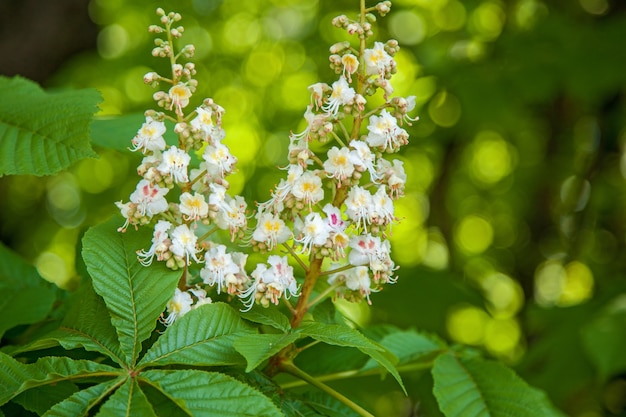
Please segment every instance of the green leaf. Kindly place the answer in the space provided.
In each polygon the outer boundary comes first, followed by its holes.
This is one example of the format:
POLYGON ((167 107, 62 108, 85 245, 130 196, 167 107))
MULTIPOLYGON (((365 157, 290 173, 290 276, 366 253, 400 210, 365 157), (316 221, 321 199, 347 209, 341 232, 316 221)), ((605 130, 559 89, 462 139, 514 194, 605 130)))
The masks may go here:
POLYGON ((310 392, 306 392, 303 397, 304 402, 325 416, 332 417, 358 417, 359 415, 350 408, 336 399, 325 393, 320 391, 314 391, 310 392))
POLYGON ((161 262, 145 268, 137 259, 136 251, 149 244, 151 240, 151 231, 146 226, 137 231, 130 229, 124 233, 116 232, 121 220, 115 217, 110 220, 87 231, 83 239, 83 256, 88 271, 92 277, 94 290, 103 298, 110 313, 112 323, 116 330, 126 364, 133 366, 141 350, 141 342, 148 338, 156 326, 156 322, 167 302, 173 295, 181 272, 168 270, 161 262))
POLYGON ((6 330, 19 325, 36 323, 47 317, 51 310, 56 297, 56 289, 54 285, 46 281, 38 274, 37 270, 12 251, 0 243, 0 313, 3 318, 0 322, 0 339, 6 330))
POLYGON ((23 382, 28 380, 30 378, 35 378, 39 376, 39 374, 31 365, 27 365, 17 361, 4 353, 0 352, 0 387, 3 387, 0 391, 0 405, 3 405, 20 393, 20 388, 23 382))
POLYGON ((312 322, 304 322, 298 329, 302 334, 332 345, 349 347, 353 347, 358 349, 376 361, 392 375, 406 393, 404 385, 401 378, 394 365, 397 361, 396 357, 375 342, 367 338, 356 330, 346 326, 312 322))
POLYGON ((27 345, 11 349, 10 353, 14 356, 21 353, 53 347, 60 345, 69 350, 77 348, 83 348, 89 351, 99 352, 107 356, 122 366, 125 364, 115 329, 111 323, 109 313, 101 297, 95 293, 90 280, 84 280, 80 288, 74 295, 69 309, 61 326, 43 337, 27 345))
POLYGON ((115 416, 123 416, 156 417, 155 412, 145 395, 142 391, 134 378, 128 378, 122 386, 113 393, 110 397, 103 405, 97 415, 102 417, 115 416))
POLYGON ((128 152, 132 139, 136 136, 138 131, 146 119, 143 113, 136 113, 116 117, 96 118, 91 125, 91 139, 93 144, 106 148, 128 152))
POLYGON ((298 339, 300 335, 296 333, 289 333, 287 334, 251 334, 240 337, 234 343, 234 347, 240 354, 244 356, 247 362, 246 372, 250 372, 258 366, 264 361, 298 339))
POLYGON ((203 305, 189 312, 175 321, 153 345, 139 363, 141 367, 160 365, 180 364, 198 366, 232 365, 244 363, 243 358, 233 349, 233 342, 243 334, 255 331, 241 319, 236 311, 226 304, 220 303, 203 305))
POLYGON ((256 323, 270 326, 285 332, 289 331, 291 328, 289 319, 283 314, 275 308, 264 308, 255 304, 250 311, 242 312, 241 313, 242 318, 256 323))
POLYGON ((161 391, 190 415, 197 417, 207 416, 236 417, 253 416, 276 417, 282 417, 282 414, 270 399, 251 387, 223 374, 193 370, 148 370, 140 374, 139 378, 141 382, 150 384, 161 391))
POLYGON ((324 415, 317 413, 312 407, 301 400, 296 398, 282 398, 280 404, 281 410, 285 415, 285 417, 324 417, 324 415))
POLYGON ((434 383, 433 391, 441 409, 446 417, 513 417, 560 416, 561 414, 554 410, 543 393, 529 386, 510 369, 499 363, 475 358, 465 359, 456 357, 451 352, 439 356, 436 360, 432 372, 434 383))
MULTIPOLYGON (((626 370, 626 323, 626 311, 622 309, 609 308, 591 321, 588 325, 583 328, 582 335, 583 344, 588 354, 599 373, 601 377, 605 379, 611 376, 622 372, 626 370)), ((617 299, 623 301, 623 296, 617 299)))
POLYGON ((76 161, 86 157, 97 157, 89 143, 89 125, 101 99, 99 93, 94 89, 78 90, 68 90, 51 93, 46 93, 36 84, 23 78, 17 77, 12 78, 0 77, 0 96, 4 98, 0 102, 0 176, 18 174, 51 175, 63 170, 76 161))
POLYGON ((76 381, 82 378, 90 378, 96 376, 116 376, 124 372, 119 369, 87 360, 75 360, 65 357, 43 357, 33 364, 25 365, 4 354, 0 353, 0 386, 4 387, 4 391, 0 391, 0 405, 29 389, 49 385, 57 384, 63 381, 76 381))
POLYGON ((76 294, 74 301, 58 331, 58 341, 66 350, 81 347, 89 351, 99 352, 107 356, 120 365, 124 365, 123 353, 122 353, 115 329, 111 322, 111 317, 104 301, 94 290, 90 280, 85 279, 76 294))
POLYGON ((43 414, 53 406, 67 398, 78 391, 78 387, 70 381, 62 381, 53 385, 46 385, 28 390, 15 397, 13 401, 27 410, 32 411, 39 415, 43 414))
MULTIPOLYGON (((407 331, 398 331, 385 335, 379 342, 382 346, 395 355, 398 359, 398 365, 405 364, 411 362, 418 362, 426 360, 434 360, 433 356, 445 349, 446 347, 444 343, 438 339, 433 338, 412 330, 407 331)), ((377 366, 373 360, 369 360, 364 366, 362 370, 366 370, 371 369, 377 366)))
POLYGON ((43 416, 44 417, 87 416, 92 408, 96 406, 114 390, 122 382, 118 379, 105 382, 85 389, 77 392, 58 403, 48 410, 43 416))
MULTIPOLYGON (((106 148, 126 152, 128 152, 132 145, 131 142, 146 120, 144 113, 134 113, 120 116, 95 118, 91 125, 91 139, 93 144, 106 148)), ((168 144, 176 144, 178 139, 177 135, 173 131, 173 125, 166 121, 167 132, 163 135, 168 144)))
POLYGON ((383 349, 374 342, 368 339, 355 329, 342 325, 313 322, 303 322, 297 331, 303 335, 329 344, 348 347, 354 347, 360 349, 372 349, 382 351, 383 349))

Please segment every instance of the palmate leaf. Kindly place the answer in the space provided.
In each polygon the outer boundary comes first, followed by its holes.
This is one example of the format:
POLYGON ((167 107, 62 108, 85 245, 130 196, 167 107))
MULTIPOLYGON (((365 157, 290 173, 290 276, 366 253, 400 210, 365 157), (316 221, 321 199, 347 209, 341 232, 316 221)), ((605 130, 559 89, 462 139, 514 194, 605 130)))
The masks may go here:
POLYGON ((0 94, 3 98, 0 102, 0 176, 20 174, 49 175, 54 174, 66 168, 74 162, 83 158, 96 156, 89 143, 89 125, 101 99, 100 94, 95 90, 68 90, 52 93, 46 93, 37 84, 20 77, 10 78, 0 77, 0 94))
POLYGON ((254 332, 253 328, 245 323, 236 311, 226 304, 220 303, 203 305, 189 312, 174 322, 154 344, 147 352, 138 365, 140 367, 159 365, 181 364, 196 366, 207 366, 243 364, 244 360, 233 347, 233 341, 245 334, 254 332))
POLYGON ((42 417, 62 417, 73 416, 71 417, 87 416, 92 408, 97 405, 124 381, 120 379, 117 379, 98 384, 77 392, 51 407, 42 417))
POLYGON ((191 416, 198 417, 208 416, 237 417, 253 416, 276 417, 282 417, 282 414, 270 399, 251 387, 223 374, 196 370, 148 370, 141 373, 139 377, 140 382, 152 385, 177 404, 191 416))
POLYGON ((357 348, 362 352, 376 361, 392 375, 406 393, 405 387, 399 374, 395 367, 397 359, 394 355, 375 342, 367 338, 356 330, 343 325, 329 324, 313 322, 303 322, 298 330, 301 334, 326 343, 333 345, 357 348))
POLYGON ((109 399, 105 402, 96 416, 106 417, 111 416, 121 416, 156 417, 156 413, 143 392, 139 387, 135 378, 127 378, 124 384, 111 395, 109 399))
POLYGON ((173 295, 181 272, 168 270, 162 263, 153 264, 148 268, 138 263, 136 251, 151 243, 151 231, 147 228, 143 228, 139 231, 129 230, 124 233, 116 232, 121 220, 115 217, 110 220, 87 231, 83 239, 83 257, 88 271, 92 278, 94 290, 103 298, 110 313, 112 323, 116 330, 126 364, 134 365, 141 349, 141 342, 147 339, 156 326, 156 322, 167 302, 173 295))
POLYGON ((97 376, 107 376, 116 377, 124 372, 110 366, 86 360, 75 360, 65 357, 44 357, 39 359, 33 364, 23 364, 4 354, 0 353, 0 387, 0 406, 26 390, 38 387, 57 384, 64 381, 71 381, 76 382, 82 379, 97 376))
POLYGON ((245 358, 247 362, 246 372, 250 372, 258 366, 264 361, 280 351, 285 347, 299 339, 300 335, 296 333, 290 333, 286 334, 254 334, 246 335, 235 340, 234 347, 245 358))
POLYGON ((54 405, 64 400, 79 390, 78 386, 70 381, 62 381, 51 385, 46 385, 30 389, 13 398, 13 402, 21 405, 24 409, 35 412, 38 415, 42 415, 54 405))
POLYGON ((435 361, 432 373, 434 380, 434 394, 445 417, 534 417, 538 416, 549 417, 562 415, 551 406, 543 393, 529 386, 510 369, 499 363, 478 358, 456 358, 453 353, 449 352, 438 357, 435 361))
MULTIPOLYGON (((401 331, 403 330, 397 330, 382 337, 379 343, 398 358, 398 365, 425 360, 432 361, 437 354, 443 351, 446 347, 444 343, 438 339, 417 332, 413 330, 401 331)), ((364 366, 362 370, 366 370, 371 369, 377 366, 374 360, 370 360, 364 366)))
POLYGON ((5 331, 18 325, 35 323, 44 319, 50 312, 56 298, 55 294, 56 290, 54 285, 46 281, 38 274, 37 270, 12 251, 0 243, 0 313, 3 318, 0 322, 0 339, 5 331))
POLYGON ((289 319, 283 314, 275 308, 264 308, 256 304, 248 311, 241 313, 242 318, 256 323, 270 326, 285 332, 289 331, 291 328, 289 319))

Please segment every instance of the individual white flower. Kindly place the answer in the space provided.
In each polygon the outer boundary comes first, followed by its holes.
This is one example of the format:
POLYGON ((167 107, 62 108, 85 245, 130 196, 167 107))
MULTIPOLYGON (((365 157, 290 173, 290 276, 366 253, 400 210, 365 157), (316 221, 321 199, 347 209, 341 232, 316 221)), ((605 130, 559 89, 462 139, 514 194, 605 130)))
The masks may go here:
POLYGON ((191 158, 185 151, 174 146, 172 146, 162 154, 163 159, 161 163, 157 168, 160 173, 164 175, 171 175, 177 183, 184 183, 188 182, 188 178, 187 169, 191 158))
POLYGON ((162 260, 165 253, 169 251, 169 247, 171 243, 167 231, 171 228, 172 224, 170 222, 163 220, 159 220, 154 228, 152 243, 151 247, 147 252, 142 250, 137 252, 138 258, 141 264, 148 267, 151 263, 156 254, 158 262, 162 260))
POLYGON ((196 255, 200 250, 196 247, 197 237, 193 231, 185 224, 178 226, 171 232, 170 236, 172 243, 169 250, 175 255, 185 259, 188 266, 190 263, 189 259, 190 257, 197 263, 201 263, 201 262, 196 255))
POLYGON ((350 83, 351 81, 351 74, 353 74, 357 71, 359 64, 358 58, 354 55, 349 53, 345 54, 341 57, 341 61, 343 66, 343 75, 347 78, 350 83))
POLYGON ((146 216, 150 218, 156 214, 164 212, 168 210, 168 205, 167 201, 164 197, 170 190, 166 188, 162 188, 155 184, 153 184, 143 178, 138 184, 135 191, 130 196, 130 202, 136 204, 137 210, 142 216, 146 216))
POLYGON ((294 183, 291 191, 293 196, 297 199, 303 201, 309 205, 315 204, 324 198, 324 192, 321 179, 314 172, 306 170, 294 183))
POLYGON ((182 291, 176 287, 173 297, 168 301, 166 307, 168 315, 166 319, 161 321, 167 326, 173 324, 176 320, 184 315, 190 311, 193 301, 190 294, 182 291))
POLYGON ((208 145, 203 152, 202 158, 206 161, 208 173, 213 176, 217 176, 223 178, 227 175, 232 172, 237 161, 237 158, 232 155, 228 147, 220 143, 216 143, 215 145, 208 145))
POLYGON ((268 250, 272 250, 277 245, 286 242, 291 236, 291 231, 279 217, 269 213, 263 213, 258 216, 258 222, 255 231, 253 232, 252 239, 257 242, 263 243, 267 246, 268 250))
POLYGON ((150 117, 146 117, 146 121, 142 125, 137 134, 132 140, 133 147, 131 151, 141 150, 144 154, 148 151, 161 151, 165 149, 166 145, 163 135, 166 131, 165 123, 155 120, 150 117))
POLYGON ((351 237, 349 244, 351 251, 349 255, 349 263, 356 266, 369 265, 373 259, 381 249, 381 242, 380 238, 373 236, 369 234, 355 236, 351 237))
POLYGON ((219 209, 221 207, 225 204, 227 194, 226 193, 227 189, 223 186, 212 182, 209 186, 211 193, 209 196, 209 204, 219 209))
POLYGON ((354 166, 368 171, 373 182, 377 181, 379 177, 376 171, 376 160, 375 156, 371 151, 367 143, 359 140, 353 140, 349 144, 354 149, 350 151, 350 160, 354 166))
POLYGON ((370 219, 371 223, 381 225, 386 225, 395 220, 394 213, 394 205, 392 200, 386 192, 386 188, 383 184, 372 197, 373 204, 373 208, 370 214, 370 219))
POLYGON ((340 79, 332 84, 332 92, 326 103, 322 108, 325 112, 335 115, 339 112, 339 106, 352 104, 353 100, 355 99, 356 93, 354 89, 350 87, 344 76, 341 76, 340 79))
POLYGON ((370 218, 370 214, 374 208, 371 194, 365 189, 359 186, 353 186, 350 190, 345 201, 346 207, 346 213, 349 219, 365 230, 370 218))
POLYGON ((224 203, 219 206, 219 210, 215 219, 216 225, 223 230, 229 230, 231 233, 231 240, 234 240, 236 233, 241 229, 245 229, 247 225, 247 219, 246 212, 247 204, 244 198, 240 196, 231 197, 227 195, 224 203))
POLYGON ((207 292, 203 289, 197 287, 195 288, 190 288, 188 291, 195 296, 197 300, 196 301, 191 309, 195 309, 205 304, 209 304, 213 303, 211 298, 207 296, 207 292))
POLYGON ((369 124, 367 128, 369 132, 366 138, 367 143, 372 147, 379 148, 388 151, 395 151, 401 146, 408 143, 408 133, 397 125, 397 119, 386 110, 382 110, 380 116, 372 115, 369 120, 369 124))
POLYGON ((190 221, 194 221, 202 219, 207 217, 208 213, 208 205, 205 200, 204 196, 201 194, 195 193, 192 195, 187 192, 183 192, 180 197, 180 210, 186 220, 190 221))
POLYGON ((200 270, 200 275, 203 280, 203 282, 211 286, 217 284, 217 291, 219 295, 222 290, 222 286, 226 286, 226 277, 230 274, 235 274, 239 272, 239 267, 233 260, 232 255, 226 252, 226 246, 222 245, 217 245, 208 250, 205 256, 206 261, 204 267, 200 270))
POLYGON ((278 283, 283 291, 286 298, 288 299, 292 296, 297 296, 298 290, 297 283, 294 277, 293 268, 288 263, 288 258, 285 256, 281 257, 276 255, 268 256, 268 263, 270 267, 264 274, 264 281, 270 283, 278 283), (271 280, 267 278, 271 276, 271 280))
POLYGON ((254 280, 251 286, 239 295, 242 299, 247 311, 251 309, 255 301, 266 307, 271 303, 277 305, 283 296, 288 299, 292 296, 298 296, 298 288, 297 283, 293 275, 293 269, 288 263, 287 257, 282 257, 273 255, 268 258, 269 268, 264 264, 259 264, 251 274, 254 280))
POLYGON ((327 159, 324 163, 323 166, 329 178, 334 178, 340 181, 343 181, 351 177, 354 171, 354 167, 350 157, 350 151, 348 148, 344 147, 340 149, 334 146, 327 152, 327 159))
POLYGON ((367 266, 358 266, 349 270, 345 274, 345 286, 350 290, 354 291, 358 291, 361 295, 367 299, 368 304, 372 305, 369 296, 372 290, 371 289, 371 280, 369 274, 369 270, 367 266))
POLYGON ((180 83, 171 87, 168 93, 171 102, 170 109, 171 111, 173 108, 178 115, 183 115, 182 108, 186 107, 189 103, 189 100, 192 94, 188 86, 182 83, 180 83))
POLYGON ((381 241, 380 237, 376 237, 369 234, 364 235, 354 236, 350 239, 349 245, 351 249, 348 259, 351 265, 360 266, 367 265, 372 272, 376 282, 395 283, 397 279, 391 276, 396 269, 393 262, 390 257, 390 244, 388 240, 381 241))
POLYGON ((311 101, 315 104, 316 110, 323 106, 323 99, 324 93, 330 89, 328 85, 324 83, 317 83, 308 87, 308 89, 311 93, 311 101))
POLYGON ((404 194, 404 190, 407 178, 403 165, 403 161, 396 159, 392 163, 382 158, 379 163, 378 171, 381 179, 382 177, 389 187, 392 198, 398 198, 404 194))
POLYGON ((312 106, 308 105, 306 110, 304 114, 304 118, 307 123, 305 130, 300 133, 296 134, 292 133, 290 135, 290 144, 289 146, 290 150, 303 145, 305 149, 308 148, 308 141, 310 133, 319 129, 328 120, 328 115, 323 113, 321 114, 317 114, 312 111, 312 106))
POLYGON ((374 48, 366 49, 363 56, 366 67, 366 73, 368 76, 375 75, 383 75, 393 67, 393 58, 385 51, 383 42, 375 42, 374 48))
POLYGON ((329 203, 323 207, 323 212, 327 215, 325 222, 328 226, 332 232, 343 232, 347 226, 347 222, 342 219, 341 213, 340 209, 329 203))
POLYGON ((205 139, 211 137, 214 132, 216 127, 212 117, 213 113, 211 109, 203 107, 199 107, 195 109, 197 115, 190 123, 192 128, 203 133, 205 135, 205 139))
POLYGON ((293 239, 302 245, 302 253, 310 253, 313 245, 317 246, 321 246, 325 244, 330 235, 331 230, 327 223, 321 218, 320 214, 316 212, 311 212, 305 218, 303 223, 298 216, 297 218, 298 226, 296 229, 298 230, 298 238, 293 239))

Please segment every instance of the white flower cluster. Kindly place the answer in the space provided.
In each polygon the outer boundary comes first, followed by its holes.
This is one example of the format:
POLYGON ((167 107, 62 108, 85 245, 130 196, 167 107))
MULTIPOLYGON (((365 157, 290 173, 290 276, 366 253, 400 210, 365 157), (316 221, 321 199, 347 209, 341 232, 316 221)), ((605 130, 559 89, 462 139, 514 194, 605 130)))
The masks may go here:
MULTIPOLYGON (((320 83, 310 86, 311 102, 304 115, 307 125, 303 132, 290 135, 289 160, 285 178, 280 180, 268 201, 258 205, 255 226, 248 230, 247 204, 241 196, 230 196, 227 176, 234 171, 237 160, 222 141, 226 135, 220 124, 225 110, 208 98, 190 113, 185 111, 197 86, 194 64, 177 64, 179 58, 193 56, 193 46, 187 45, 177 54, 171 41, 183 34, 183 26, 173 27, 181 15, 157 9, 163 26, 150 26, 150 32, 165 33, 168 39, 157 39, 153 55, 169 58, 173 61, 171 79, 150 71, 143 80, 154 87, 164 83, 170 87, 153 95, 162 112, 147 111, 145 122, 132 140, 131 150, 145 155, 137 170, 141 178, 129 201, 116 203, 127 222, 119 230, 153 224, 152 247, 138 252, 138 260, 147 267, 155 260, 165 262, 168 268, 186 270, 179 288, 167 307, 168 317, 162 321, 168 325, 196 305, 211 302, 205 287, 215 287, 216 292, 240 297, 248 310, 256 303, 266 307, 299 294, 299 286, 287 256, 268 254, 267 262, 246 270, 247 254, 232 251, 226 246, 209 240, 216 230, 226 230, 232 242, 244 242, 263 253, 279 250, 290 255, 308 277, 311 273, 328 276, 329 291, 353 301, 367 299, 384 284, 396 282, 387 233, 394 221, 394 200, 403 196, 406 176, 401 160, 386 160, 385 155, 395 153, 408 142, 408 134, 402 125, 414 120, 406 115, 416 106, 414 97, 389 98, 393 91, 390 80, 397 68, 393 55, 398 51, 397 42, 375 43, 372 48, 353 49, 347 41, 331 46, 331 66, 340 77, 331 85, 320 83), (367 111, 367 98, 376 93, 379 88, 383 90, 385 103, 367 111), (171 124, 178 143, 170 146, 165 139, 167 123, 171 124), (196 168, 191 166, 194 152, 200 161, 196 168), (322 273, 325 258, 333 264, 322 273), (320 142, 324 146, 310 146, 313 141, 320 142)), ((371 35, 372 13, 367 13, 368 21, 353 21, 344 16, 335 17, 334 24, 365 40, 371 35)), ((372 8, 383 15, 389 11, 390 2, 385 1, 372 8)))

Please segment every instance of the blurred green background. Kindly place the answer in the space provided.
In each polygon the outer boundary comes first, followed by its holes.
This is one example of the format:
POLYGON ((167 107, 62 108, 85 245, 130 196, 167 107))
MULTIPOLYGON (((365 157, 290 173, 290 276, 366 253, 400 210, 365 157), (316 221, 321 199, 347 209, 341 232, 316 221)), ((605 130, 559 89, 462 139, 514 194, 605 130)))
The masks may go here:
MULTIPOLYGON (((396 204, 401 223, 393 226, 393 257, 401 265, 399 283, 372 297, 373 307, 340 304, 345 311, 362 324, 388 324, 424 330, 476 348, 513 366, 528 382, 547 391, 554 402, 571 416, 626 416, 626 288, 624 250, 626 231, 626 2, 619 0, 394 0, 391 13, 376 25, 379 40, 397 38, 402 48, 397 58, 399 72, 392 81, 398 96, 416 95, 419 121, 408 128, 412 144, 400 155, 409 176, 406 197, 396 204)), ((102 94, 101 116, 135 114, 152 107, 152 89, 141 82, 146 71, 166 71, 165 61, 151 57, 152 37, 145 28, 156 20, 155 7, 181 12, 185 29, 183 43, 195 43, 199 86, 196 101, 212 96, 225 110, 226 142, 239 159, 239 172, 231 178, 232 190, 252 201, 265 201, 282 174, 274 167, 285 164, 289 131, 302 131, 309 84, 337 79, 328 66, 328 47, 346 36, 329 23, 338 13, 356 14, 358 0, 188 0, 180 1, 124 0, 58 1, 29 0, 22 2, 0 2, 0 51, 5 61, 0 71, 7 75, 20 74, 40 82, 45 88, 97 88, 102 94)), ((3 242, 34 263, 42 275, 65 288, 74 289, 80 280, 75 267, 78 240, 87 228, 116 212, 113 201, 126 200, 136 185, 137 155, 109 149, 98 149, 101 159, 82 161, 61 175, 47 178, 24 176, 0 178, 0 234, 3 242)), ((362 399, 375 410, 397 410, 398 416, 419 404, 425 415, 437 415, 428 388, 428 374, 408 374, 409 400, 388 380, 364 379, 358 385, 362 399)), ((342 389, 355 390, 355 384, 346 384, 342 389)))

